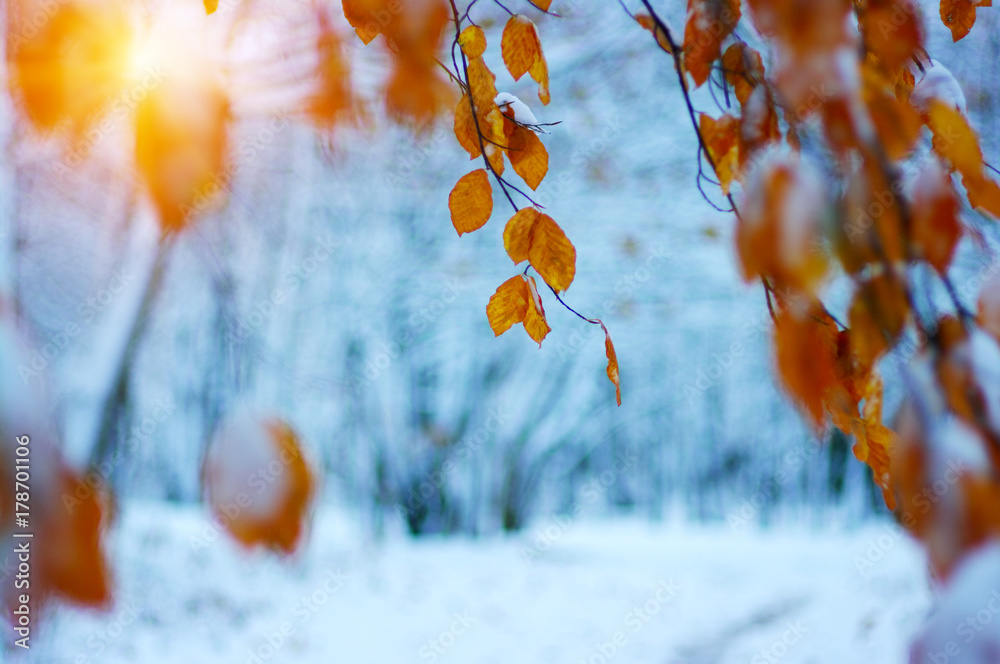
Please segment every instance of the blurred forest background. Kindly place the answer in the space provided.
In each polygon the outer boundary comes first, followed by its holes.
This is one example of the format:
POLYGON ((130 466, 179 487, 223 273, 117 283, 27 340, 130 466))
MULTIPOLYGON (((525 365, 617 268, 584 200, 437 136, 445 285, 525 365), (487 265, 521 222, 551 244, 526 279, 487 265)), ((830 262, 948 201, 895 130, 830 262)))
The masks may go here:
MULTIPOLYGON (((697 149, 670 66, 614 2, 567 0, 559 5, 564 18, 538 20, 550 67, 554 104, 534 109, 541 122, 560 122, 545 139, 552 170, 537 195, 578 243, 578 277, 566 298, 574 308, 608 323, 620 358, 624 405, 618 409, 605 376, 602 334, 552 303, 553 332, 541 350, 522 334, 494 339, 483 309, 495 286, 511 274, 496 221, 478 234, 458 239, 448 220, 447 191, 464 169, 446 119, 419 136, 393 125, 374 102, 364 123, 318 138, 313 128, 253 108, 254 101, 295 86, 294 65, 247 47, 290 29, 278 8, 244 21, 240 4, 220 3, 218 37, 236 40, 233 77, 251 90, 236 114, 232 143, 237 154, 228 205, 205 215, 160 256, 154 214, 137 190, 125 117, 111 132, 96 131, 78 145, 36 136, 3 98, 0 118, 4 155, 0 185, 0 285, 14 294, 39 350, 25 379, 49 386, 72 461, 105 468, 119 500, 199 501, 199 465, 212 431, 226 415, 246 405, 280 413, 297 428, 324 470, 324 500, 347 507, 374 535, 396 528, 411 532, 481 534, 520 529, 542 515, 563 512, 719 521, 853 523, 883 511, 882 498, 840 434, 819 444, 773 381, 767 333, 770 323, 761 289, 742 286, 732 258, 731 220, 704 202, 695 183, 697 149), (151 277, 160 281, 147 323, 129 363, 122 349, 151 277)), ((928 20, 931 50, 961 81, 988 160, 999 155, 1000 25, 994 12, 981 12, 976 31, 955 47, 941 22, 928 20)), ((962 245, 958 260, 960 295, 972 306, 995 233, 980 247, 962 245)), ((354 77, 362 92, 384 77, 384 55, 349 39, 354 77)), ((497 88, 534 100, 530 82, 514 83, 501 72, 497 88)), ((912 344, 903 343, 884 369, 890 375, 912 344)), ((674 3, 669 19, 683 25, 683 3, 674 3)), ((712 107, 706 85, 695 97, 703 109, 712 107)))

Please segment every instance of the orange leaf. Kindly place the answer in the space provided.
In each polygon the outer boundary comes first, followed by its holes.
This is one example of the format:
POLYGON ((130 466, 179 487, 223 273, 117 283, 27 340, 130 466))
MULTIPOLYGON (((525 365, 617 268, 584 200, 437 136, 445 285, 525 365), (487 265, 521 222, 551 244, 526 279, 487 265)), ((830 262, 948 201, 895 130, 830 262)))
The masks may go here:
POLYGON ((722 58, 722 65, 727 82, 733 86, 738 100, 741 105, 745 104, 754 88, 764 79, 765 72, 761 54, 741 41, 731 45, 725 52, 722 58))
POLYGON ((547 63, 544 56, 540 56, 530 68, 529 73, 533 80, 539 85, 538 96, 543 105, 548 105, 551 100, 549 89, 549 83, 547 63))
POLYGON ((866 44, 871 51, 875 53, 890 71, 895 71, 909 62, 922 46, 924 40, 922 18, 915 4, 907 0, 869 0, 863 12, 859 10, 859 26, 866 44))
POLYGON ((503 235, 505 248, 510 258, 514 261, 515 265, 528 260, 534 226, 541 213, 535 208, 523 208, 513 215, 505 227, 503 235))
POLYGON ((508 20, 503 32, 501 42, 501 50, 504 63, 515 81, 520 79, 534 64, 542 55, 541 45, 534 24, 526 17, 522 15, 515 15, 508 20))
POLYGON ((536 134, 532 131, 516 125, 509 138, 507 154, 512 166, 517 173, 532 190, 536 190, 547 173, 549 156, 544 146, 536 134))
POLYGON ((487 171, 483 168, 464 175, 454 187, 449 197, 449 206, 452 222, 459 235, 477 230, 487 223, 492 213, 493 206, 492 189, 487 171))
POLYGON ((825 278, 827 267, 826 255, 822 250, 822 216, 824 212, 824 194, 817 181, 803 170, 797 159, 782 160, 761 165, 747 184, 747 191, 756 192, 751 205, 746 205, 737 225, 735 240, 745 279, 749 281, 762 276, 772 278, 777 286, 813 294, 825 278), (799 203, 793 205, 787 204, 791 196, 799 203))
POLYGON ((695 81, 695 87, 699 87, 708 79, 712 65, 721 56, 721 43, 735 28, 741 16, 740 0, 688 0, 688 16, 685 30, 683 51, 685 56, 685 65, 695 81))
POLYGON ((480 156, 481 152, 478 135, 476 129, 469 98, 467 95, 463 95, 456 107, 454 122, 454 132, 459 143, 470 155, 470 160, 480 156))
POLYGON ((452 90, 437 74, 432 68, 416 64, 409 59, 398 59, 387 85, 385 93, 387 113, 396 121, 410 122, 418 128, 426 128, 435 118, 439 112, 452 102, 452 90))
POLYGON ((319 82, 318 90, 307 101, 306 111, 321 127, 328 128, 332 127, 340 116, 351 109, 351 100, 350 67, 343 55, 340 39, 332 23, 332 19, 327 10, 315 5, 320 33, 315 45, 318 58, 317 75, 319 82))
POLYGON ((570 287, 575 275, 576 250, 563 231, 552 218, 540 213, 533 229, 529 254, 529 262, 544 280, 556 291, 564 291, 570 287))
POLYGON ((882 423, 882 407, 883 391, 881 379, 874 377, 870 380, 864 396, 865 403, 862 417, 854 421, 853 431, 856 441, 853 450, 856 457, 872 469, 874 482, 883 489, 883 496, 890 510, 895 508, 895 498, 892 490, 893 486, 890 473, 890 454, 894 439, 894 433, 882 423))
POLYGON ((724 194, 728 195, 731 183, 739 166, 739 154, 740 124, 738 119, 728 114, 724 115, 717 121, 707 114, 700 114, 699 130, 707 146, 724 194))
POLYGON ((950 29, 954 42, 961 40, 970 32, 976 21, 976 4, 970 0, 941 0, 940 7, 940 14, 943 24, 950 29))
POLYGON ((390 15, 386 7, 386 0, 343 0, 343 9, 346 18, 364 44, 368 44, 382 32, 379 22, 372 19, 377 16, 390 15))
POLYGON ((482 116, 488 114, 495 105, 494 100, 498 94, 495 85, 496 77, 488 67, 482 57, 470 58, 467 66, 469 87, 478 113, 482 116))
POLYGON ((661 49, 672 55, 673 51, 669 37, 650 15, 642 13, 635 15, 636 21, 645 29, 653 33, 656 40, 661 49))
MULTIPOLYGON (((128 14, 121 3, 109 1, 99 2, 60 1, 54 4, 11 0, 4 11, 8 20, 5 26, 8 64, 6 82, 30 122, 38 129, 48 131, 65 122, 75 132, 80 132, 95 119, 107 119, 103 111, 127 91, 130 53, 134 38, 128 14)), ((147 88, 156 88, 157 84, 147 84, 147 88)))
POLYGON ((617 405, 622 406, 619 370, 619 366, 615 349, 608 330, 602 321, 600 324, 606 336, 605 343, 606 355, 608 360, 608 364, 606 372, 610 380, 614 385, 616 389, 616 397, 617 405))
POLYGON ((491 296, 486 309, 489 322, 495 336, 499 336, 511 328, 514 324, 524 322, 528 311, 531 298, 527 284, 522 275, 517 275, 507 280, 497 288, 493 296, 491 296))
POLYGON ((528 306, 523 323, 524 328, 528 335, 541 346, 543 340, 551 330, 547 323, 543 306, 533 277, 528 277, 526 282, 529 291, 530 297, 528 301, 528 306))
POLYGON ((217 205, 226 194, 225 186, 228 150, 229 101, 222 89, 211 76, 171 77, 151 91, 138 105, 135 126, 135 157, 138 170, 159 213, 162 227, 170 232, 181 229, 200 212, 217 205))
POLYGON ((981 175, 983 166, 982 153, 976 135, 962 114, 951 106, 937 99, 930 99, 928 111, 928 124, 933 134, 933 147, 936 152, 947 160, 966 177, 977 178, 981 175))
POLYGON ((977 178, 963 178, 963 183, 966 189, 970 205, 987 213, 1000 220, 1000 186, 993 180, 985 176, 977 178))
POLYGON ((805 409, 817 429, 821 429, 825 418, 824 397, 828 391, 837 387, 838 331, 834 322, 819 311, 798 315, 787 309, 779 312, 776 319, 774 340, 779 373, 785 386, 791 394, 805 409))
POLYGON ((532 267, 540 274, 547 284, 557 291, 565 291, 571 284, 575 275, 576 250, 565 234, 552 218, 532 208, 525 208, 516 213, 508 222, 504 232, 504 241, 506 250, 515 264, 528 260, 532 267))
POLYGON ((899 98, 892 83, 881 75, 870 62, 865 62, 862 68, 864 97, 877 133, 890 159, 899 160, 906 156, 919 138, 922 124, 919 113, 904 99, 899 98))
POLYGON ((861 284, 855 294, 849 310, 849 322, 855 351, 862 364, 870 366, 889 348, 894 345, 901 334, 909 318, 909 306, 904 287, 896 276, 883 273, 861 284))
POLYGON ((525 73, 529 73, 539 86, 539 97, 543 104, 549 104, 547 65, 535 25, 524 15, 516 15, 509 19, 503 31, 501 42, 501 51, 505 65, 515 81, 520 79, 525 73))
POLYGON ((487 45, 485 33, 479 26, 472 25, 464 29, 460 34, 458 40, 459 44, 466 55, 471 58, 481 57, 484 53, 487 45))
POLYGON ((923 258, 941 274, 945 275, 962 232, 962 227, 959 221, 959 203, 954 191, 950 175, 943 169, 937 159, 930 159, 921 171, 915 183, 912 205, 912 228, 911 247, 918 256, 923 258))
POLYGON ((983 284, 979 298, 977 323, 1000 343, 1000 273, 996 273, 983 284))
POLYGON ((235 539, 247 548, 261 545, 288 554, 296 549, 304 533, 315 486, 314 475, 304 456, 298 437, 288 424, 278 419, 244 414, 229 419, 215 435, 204 465, 203 474, 207 497, 211 509, 235 539), (271 469, 266 487, 247 498, 246 486, 260 467, 271 469))
POLYGON ((543 11, 549 11, 550 6, 552 0, 528 0, 535 6, 543 11))

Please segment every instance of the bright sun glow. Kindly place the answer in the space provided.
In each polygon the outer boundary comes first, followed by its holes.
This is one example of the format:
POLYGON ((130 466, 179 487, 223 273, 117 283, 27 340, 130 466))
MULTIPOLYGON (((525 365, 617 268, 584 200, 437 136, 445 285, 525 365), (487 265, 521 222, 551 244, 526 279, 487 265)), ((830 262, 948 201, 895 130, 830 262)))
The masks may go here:
POLYGON ((140 82, 153 73, 167 73, 172 76, 187 76, 203 74, 206 67, 211 66, 210 44, 213 40, 204 13, 167 5, 146 27, 137 29, 127 56, 126 75, 128 80, 140 82))

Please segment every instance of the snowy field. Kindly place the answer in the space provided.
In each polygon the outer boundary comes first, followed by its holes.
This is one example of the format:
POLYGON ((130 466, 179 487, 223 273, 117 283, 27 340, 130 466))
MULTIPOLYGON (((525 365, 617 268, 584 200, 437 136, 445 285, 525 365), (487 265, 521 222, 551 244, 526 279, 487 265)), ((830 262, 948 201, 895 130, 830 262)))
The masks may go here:
POLYGON ((111 544, 118 584, 117 604, 108 614, 62 609, 50 616, 29 657, 7 654, 8 661, 53 664, 200 664, 293 663, 592 664, 692 664, 777 662, 890 664, 906 661, 906 646, 931 601, 920 551, 889 525, 849 533, 772 531, 734 533, 726 526, 681 528, 624 522, 539 522, 522 535, 481 540, 410 540, 400 536, 378 543, 364 537, 348 520, 325 511, 317 521, 309 544, 290 562, 241 552, 222 536, 205 543, 212 530, 197 509, 148 505, 126 508, 111 544))

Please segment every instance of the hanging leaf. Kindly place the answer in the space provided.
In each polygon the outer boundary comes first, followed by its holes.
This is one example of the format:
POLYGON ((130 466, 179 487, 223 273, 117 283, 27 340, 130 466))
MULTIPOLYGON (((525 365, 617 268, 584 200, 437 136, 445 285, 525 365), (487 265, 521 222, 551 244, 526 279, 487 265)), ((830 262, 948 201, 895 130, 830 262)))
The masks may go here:
POLYGON ((541 346, 543 340, 551 330, 547 323, 544 310, 541 299, 538 293, 535 281, 533 277, 527 277, 526 283, 530 297, 528 301, 528 307, 524 318, 523 325, 525 330, 530 337, 541 346))
POLYGON ((895 274, 882 273, 860 284, 855 294, 849 310, 849 325, 852 332, 852 341, 859 360, 866 365, 871 366, 891 347, 896 343, 909 319, 910 311, 904 286, 895 274))
POLYGON ((661 49, 669 54, 673 55, 673 49, 671 45, 669 37, 666 33, 649 14, 640 13, 635 15, 636 21, 645 29, 654 34, 657 43, 661 49))
POLYGON ((47 132, 65 124, 75 133, 81 134, 129 84, 128 67, 134 37, 129 18, 121 3, 110 0, 65 0, 51 3, 11 0, 6 13, 10 23, 5 27, 8 64, 7 81, 16 101, 36 129, 47 132))
POLYGON ((922 18, 916 4, 908 0, 869 0, 863 10, 858 12, 860 30, 867 46, 890 71, 895 71, 909 63, 924 45, 924 34, 922 18))
POLYGON ((739 167, 740 124, 738 119, 728 114, 723 115, 718 121, 706 114, 701 114, 699 124, 699 130, 706 145, 724 194, 729 194, 731 184, 739 167))
POLYGON ((215 517, 238 542, 246 547, 263 546, 289 555, 298 547, 306 530, 310 507, 315 495, 315 477, 297 436, 288 424, 279 419, 244 413, 228 419, 214 435, 203 466, 203 480, 208 504, 215 517))
POLYGON ((962 227, 959 221, 959 202, 954 190, 950 176, 941 166, 938 160, 930 158, 917 177, 914 187, 912 210, 911 249, 916 256, 925 259, 942 277, 946 274, 956 247, 962 233, 962 227))
POLYGON ((565 234, 552 218, 532 208, 525 208, 516 213, 508 222, 504 232, 504 241, 508 254, 516 265, 526 259, 549 286, 558 291, 565 291, 571 284, 575 275, 576 250, 565 234))
POLYGON ((514 170, 532 190, 536 190, 544 178, 548 171, 549 156, 543 144, 535 132, 515 125, 508 139, 508 149, 506 153, 514 170))
POLYGON ((695 81, 695 87, 699 87, 707 81, 713 64, 720 57, 722 41, 734 30, 741 16, 740 0, 689 0, 683 47, 685 67, 695 81))
POLYGON ((136 125, 136 163, 159 214, 164 231, 177 231, 184 227, 199 214, 220 204, 228 195, 227 184, 234 174, 226 172, 228 152, 229 101, 213 76, 172 77, 150 92, 138 107, 136 125))
POLYGON ((498 288, 490 299, 487 306, 487 317, 496 337, 508 331, 514 324, 524 322, 531 299, 527 284, 522 275, 517 275, 507 280, 498 288))
POLYGON ((600 325, 606 336, 605 341, 605 346, 608 363, 606 372, 609 379, 615 387, 616 391, 616 401, 618 406, 622 405, 619 366, 616 353, 609 331, 602 321, 600 325))
POLYGON ((824 399, 828 391, 837 388, 838 331, 835 323, 819 309, 814 307, 810 312, 799 313, 786 309, 779 312, 775 324, 774 341, 778 370, 783 383, 790 393, 804 408, 817 430, 822 430, 825 419, 824 399))
POLYGON ((772 279, 775 286, 809 294, 815 293, 823 281, 827 271, 827 261, 822 245, 822 221, 825 208, 825 196, 822 187, 812 173, 803 167, 797 158, 777 158, 761 165, 747 184, 746 191, 754 193, 738 222, 735 240, 745 279, 749 281, 762 277, 772 279))
POLYGON ((871 468, 874 481, 882 490, 887 507, 891 510, 895 509, 896 503, 890 471, 890 451, 893 445, 894 433, 882 423, 882 411, 883 389, 881 379, 873 376, 864 395, 863 416, 854 422, 853 432, 856 440, 853 451, 857 459, 865 463, 871 468))
POLYGON ((953 43, 963 39, 972 29, 976 21, 976 5, 981 4, 970 0, 940 0, 940 15, 943 23, 952 33, 953 43))
POLYGON ((741 41, 731 45, 725 52, 722 58, 722 66, 726 80, 734 89, 738 101, 744 105, 757 85, 764 81, 765 72, 761 54, 741 41))
POLYGON ((471 159, 475 159, 481 155, 479 139, 476 129, 468 95, 463 95, 456 106, 454 121, 454 132, 459 143, 469 154, 471 159))
POLYGON ((389 15, 386 5, 388 0, 342 0, 345 17, 366 46, 383 31, 379 22, 372 19, 376 16, 389 15))
POLYGON ((982 286, 978 302, 978 314, 977 321, 980 326, 996 340, 1000 343, 1000 273, 995 273, 982 286))
POLYGON ((483 168, 464 175, 454 187, 449 197, 449 206, 452 222, 459 235, 477 230, 487 223, 492 213, 493 205, 492 189, 487 171, 483 168))
POLYGON ((501 49, 505 65, 516 82, 526 73, 530 73, 531 77, 539 86, 539 97, 543 104, 548 104, 550 100, 548 89, 548 72, 547 65, 535 25, 524 15, 515 15, 509 19, 502 34, 501 49))
POLYGON ((977 178, 982 174, 983 159, 977 136, 961 112, 940 100, 931 98, 928 109, 928 124, 933 134, 933 148, 941 156, 946 159, 961 173, 966 177, 977 178))
POLYGON ((465 28, 459 35, 458 42, 466 56, 473 58, 481 57, 485 52, 487 45, 485 33, 479 26, 472 25, 465 28))

